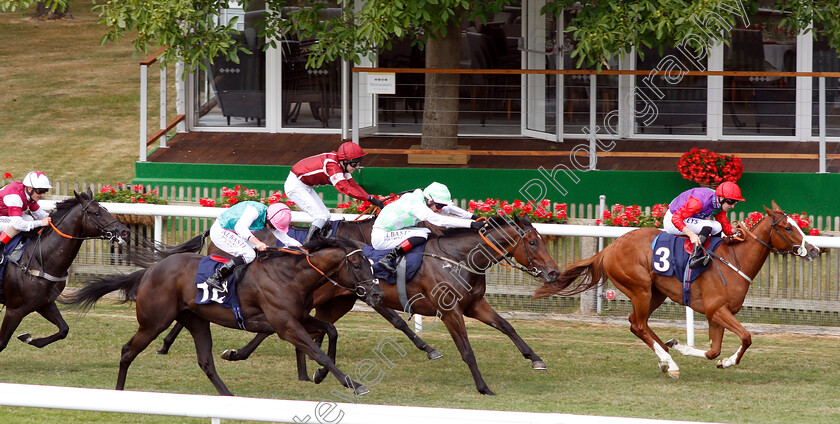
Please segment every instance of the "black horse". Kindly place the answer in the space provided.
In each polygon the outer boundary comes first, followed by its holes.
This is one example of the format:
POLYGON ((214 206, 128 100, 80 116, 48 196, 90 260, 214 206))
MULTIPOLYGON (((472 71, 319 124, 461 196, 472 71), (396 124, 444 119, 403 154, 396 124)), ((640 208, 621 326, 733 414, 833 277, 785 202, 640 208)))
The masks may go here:
MULTIPOLYGON (((313 292, 327 281, 357 293, 374 307, 382 301, 383 293, 373 275, 372 267, 357 245, 351 241, 316 237, 304 246, 306 252, 274 249, 261 253, 257 260, 249 265, 236 287, 246 331, 277 334, 333 373, 343 386, 352 388, 359 395, 369 392, 364 386, 349 379, 335 364, 337 333, 333 325, 310 316, 313 292), (328 353, 324 353, 313 341, 309 333, 323 333, 330 337, 328 353)), ((199 365, 221 395, 232 395, 216 372, 212 355, 212 341, 209 324, 213 322, 229 328, 239 328, 231 309, 215 304, 196 304, 198 289, 194 281, 201 255, 190 253, 173 254, 150 267, 130 274, 103 277, 87 283, 65 302, 87 309, 108 293, 121 289, 125 301, 135 301, 139 330, 123 347, 116 389, 124 389, 128 369, 135 357, 176 320, 190 331, 194 339, 199 365)))
POLYGON ((67 337, 69 328, 58 309, 55 302, 65 287, 69 267, 77 255, 84 240, 98 238, 114 241, 125 242, 130 231, 94 200, 92 192, 74 193, 74 197, 56 204, 56 210, 51 214, 52 226, 42 228, 30 242, 17 262, 9 261, 3 275, 6 311, 0 330, 0 352, 4 349, 23 318, 33 312, 37 312, 58 327, 58 332, 47 337, 33 338, 28 332, 17 337, 22 341, 39 348, 67 337))

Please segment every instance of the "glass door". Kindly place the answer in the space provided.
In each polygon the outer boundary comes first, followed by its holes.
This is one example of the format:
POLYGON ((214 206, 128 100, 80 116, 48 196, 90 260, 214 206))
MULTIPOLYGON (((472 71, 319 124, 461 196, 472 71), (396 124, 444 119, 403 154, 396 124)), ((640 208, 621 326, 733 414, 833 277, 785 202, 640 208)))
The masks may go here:
MULTIPOLYGON (((558 85, 559 75, 523 74, 522 103, 523 107, 522 120, 522 134, 531 137, 556 141, 560 141, 560 117, 562 113, 559 106, 560 91, 558 85)), ((547 0, 526 0, 527 5, 523 9, 523 31, 519 48, 522 52, 523 60, 522 69, 534 69, 557 70, 562 61, 558 60, 558 18, 539 14, 547 0)))

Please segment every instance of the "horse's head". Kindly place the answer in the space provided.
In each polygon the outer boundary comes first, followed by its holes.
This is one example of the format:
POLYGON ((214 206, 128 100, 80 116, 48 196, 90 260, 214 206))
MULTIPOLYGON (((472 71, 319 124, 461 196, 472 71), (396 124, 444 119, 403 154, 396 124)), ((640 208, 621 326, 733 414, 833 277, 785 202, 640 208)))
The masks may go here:
POLYGON ((363 253, 360 245, 352 241, 340 237, 336 239, 327 239, 317 235, 304 246, 314 253, 324 252, 327 256, 327 263, 336 265, 330 267, 326 265, 324 266, 333 270, 332 274, 327 275, 329 282, 354 292, 360 298, 371 306, 379 306, 384 298, 384 293, 379 285, 379 280, 374 276, 372 264, 363 253))
POLYGON ((81 212, 83 216, 82 232, 82 236, 87 237, 97 237, 121 243, 127 242, 129 235, 129 231, 127 227, 121 223, 94 199, 92 191, 88 188, 87 192, 78 193, 74 190, 74 195, 81 207, 81 212))
POLYGON ((810 261, 817 257, 821 250, 806 240, 808 239, 795 220, 789 216, 777 205, 775 201, 771 201, 772 209, 764 208, 767 214, 767 219, 769 220, 770 232, 768 243, 777 253, 785 254, 790 253, 804 258, 810 261))
POLYGON ((499 247, 514 258, 520 265, 526 267, 525 271, 534 276, 543 278, 546 283, 554 282, 559 274, 558 266, 548 250, 543 239, 527 218, 514 216, 513 222, 502 218, 493 218, 488 221, 488 226, 491 230, 496 229, 504 233, 508 241, 500 243, 499 247))

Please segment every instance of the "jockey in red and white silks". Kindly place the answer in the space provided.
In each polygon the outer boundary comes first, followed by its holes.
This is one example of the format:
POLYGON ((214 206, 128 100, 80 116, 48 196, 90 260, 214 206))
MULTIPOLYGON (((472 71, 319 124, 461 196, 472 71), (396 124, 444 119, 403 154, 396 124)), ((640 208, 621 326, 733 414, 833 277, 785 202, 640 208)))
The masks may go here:
POLYGON ((3 248, 14 236, 23 231, 29 231, 49 224, 51 219, 46 212, 42 210, 37 202, 42 199, 45 193, 52 187, 47 176, 36 170, 26 175, 22 182, 13 182, 0 189, 0 263, 3 259, 3 248))
POLYGON ((359 200, 371 202, 381 208, 384 203, 370 195, 352 179, 352 172, 361 167, 361 159, 365 154, 361 147, 351 142, 345 142, 339 148, 337 152, 329 152, 305 158, 295 164, 292 168, 284 186, 285 194, 303 210, 312 216, 313 220, 307 239, 311 236, 314 231, 323 227, 330 219, 330 212, 318 194, 312 187, 326 185, 333 185, 339 192, 359 200))

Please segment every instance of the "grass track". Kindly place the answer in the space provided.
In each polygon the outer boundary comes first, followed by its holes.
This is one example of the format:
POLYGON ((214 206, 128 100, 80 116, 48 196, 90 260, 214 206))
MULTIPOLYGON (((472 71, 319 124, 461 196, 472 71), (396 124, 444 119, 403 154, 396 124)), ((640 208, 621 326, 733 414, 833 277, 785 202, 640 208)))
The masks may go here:
MULTIPOLYGON (((475 390, 470 374, 442 325, 421 335, 445 355, 441 360, 429 361, 383 319, 369 313, 354 313, 339 323, 339 367, 350 374, 361 360, 377 359, 372 351, 384 338, 392 338, 408 353, 404 357, 391 353, 394 369, 383 368, 384 378, 361 400, 366 403, 547 412, 743 423, 840 423, 840 408, 836 399, 840 383, 838 337, 760 334, 752 338, 754 343, 740 365, 726 370, 715 369, 713 361, 675 356, 684 377, 674 381, 658 371, 655 355, 623 326, 547 320, 511 322, 548 365, 548 372, 533 371, 504 335, 475 321, 468 321, 469 335, 481 370, 495 397, 480 396, 475 390)), ((69 338, 40 350, 13 340, 0 357, 1 381, 7 382, 111 389, 115 383, 120 348, 136 330, 132 307, 103 304, 87 315, 65 312, 71 330, 69 338)), ((293 350, 289 344, 271 337, 247 362, 231 363, 219 360, 216 364, 221 377, 237 396, 311 400, 340 399, 329 392, 342 389, 332 376, 320 385, 296 381, 293 350)), ((129 370, 126 389, 216 395, 215 390, 197 366, 191 338, 183 333, 168 356, 154 355, 161 338, 140 355, 129 370)), ((0 407, 0 423, 80 422, 203 422, 207 420, 0 407)), ((240 347, 250 339, 250 334, 213 326, 216 356, 226 348, 240 347)), ((29 316, 19 328, 41 337, 55 329, 39 316, 29 316)), ((737 339, 728 333, 724 341, 724 354, 731 355, 737 347, 737 339)), ((662 338, 681 336, 679 328, 655 328, 662 338)))

